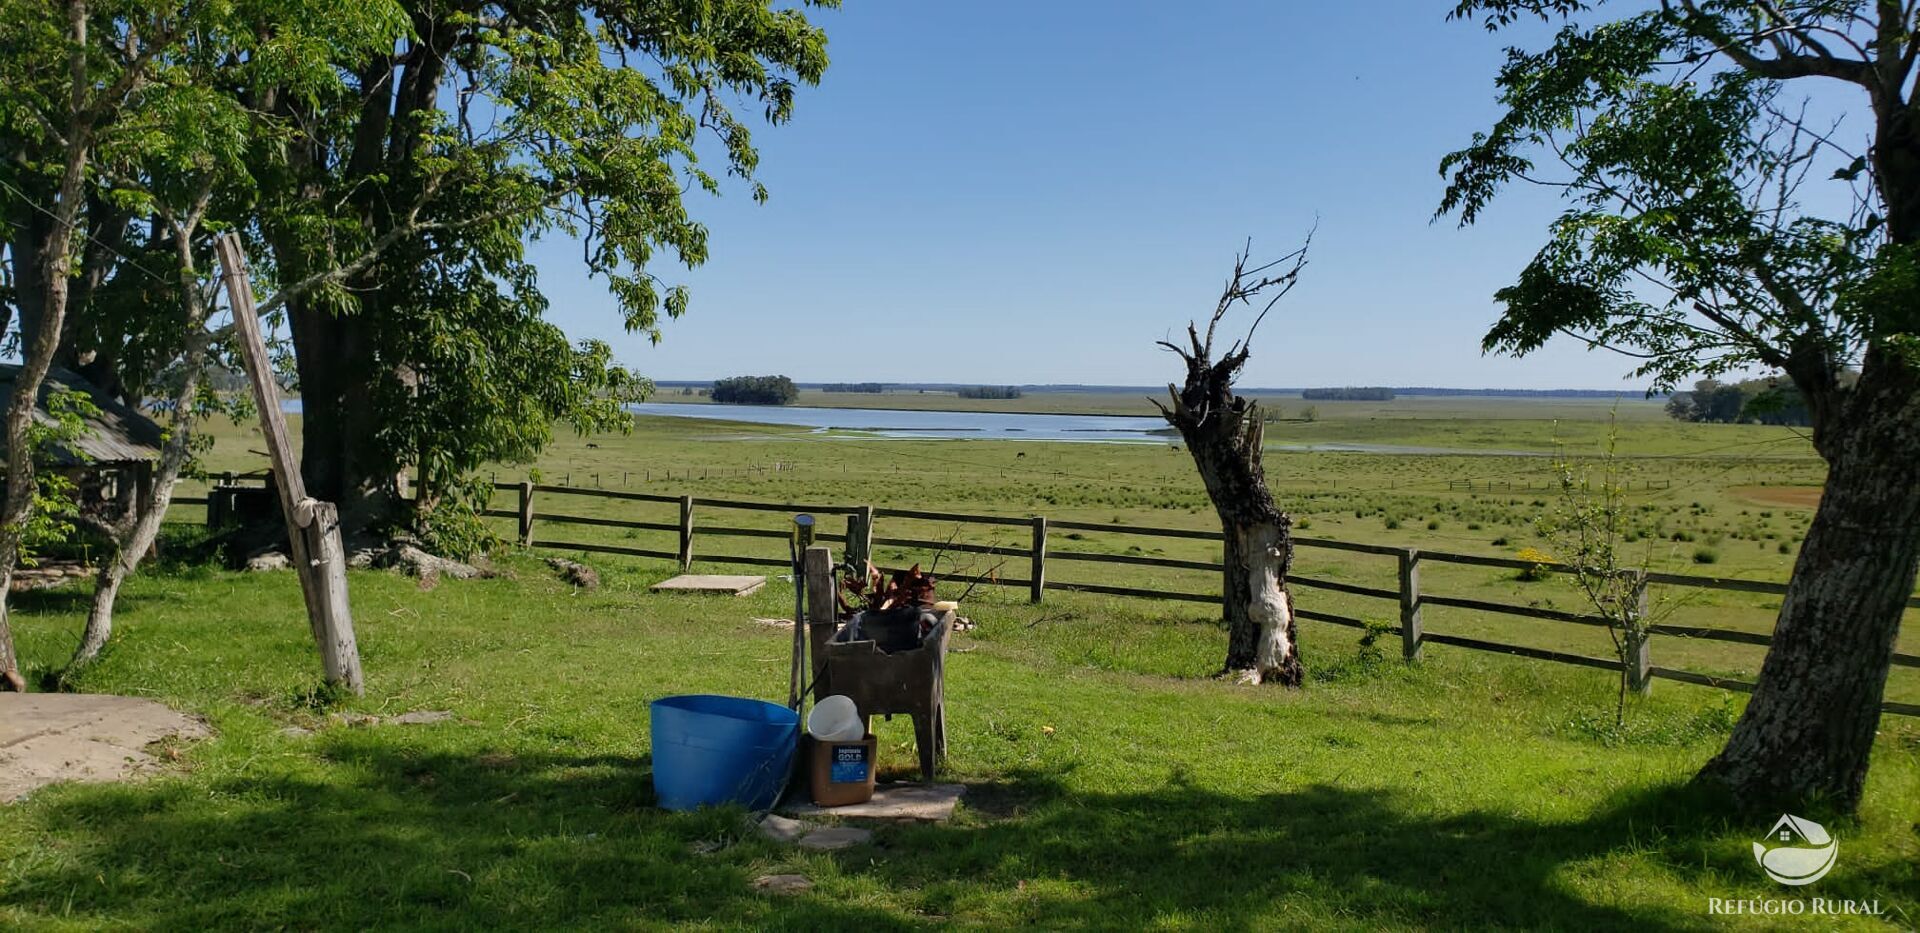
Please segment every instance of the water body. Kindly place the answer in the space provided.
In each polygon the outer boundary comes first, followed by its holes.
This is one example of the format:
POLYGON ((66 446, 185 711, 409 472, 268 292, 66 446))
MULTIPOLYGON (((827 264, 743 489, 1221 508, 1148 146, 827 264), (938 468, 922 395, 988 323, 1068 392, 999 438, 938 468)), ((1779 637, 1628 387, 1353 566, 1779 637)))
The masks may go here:
MULTIPOLYGON (((821 407, 644 403, 629 407, 638 414, 811 428, 820 435, 831 431, 858 432, 864 436, 897 439, 967 439, 1169 444, 1180 442, 1163 419, 1153 416, 1127 416, 825 408, 821 407)), ((1270 450, 1344 452, 1410 455, 1486 455, 1531 456, 1539 452, 1357 443, 1330 442, 1313 444, 1269 443, 1270 450)))
POLYGON ((638 414, 731 421, 812 428, 816 431, 852 431, 885 438, 908 439, 977 439, 1162 443, 1170 439, 1152 432, 1171 429, 1158 417, 828 408, 796 406, 718 405, 662 403, 644 403, 629 407, 638 414))

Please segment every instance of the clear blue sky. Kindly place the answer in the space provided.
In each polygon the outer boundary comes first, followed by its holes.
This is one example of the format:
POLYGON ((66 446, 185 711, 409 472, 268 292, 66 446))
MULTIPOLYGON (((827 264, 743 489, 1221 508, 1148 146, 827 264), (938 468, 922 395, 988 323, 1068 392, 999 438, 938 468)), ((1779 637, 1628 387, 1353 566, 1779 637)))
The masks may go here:
POLYGON ((781 372, 800 380, 1159 384, 1178 376, 1177 360, 1152 344, 1211 307, 1234 251, 1251 235, 1257 257, 1290 250, 1318 219, 1312 262, 1303 282, 1262 327, 1245 386, 1365 384, 1627 389, 1628 360, 1566 342, 1523 360, 1481 356, 1478 340, 1498 313, 1491 296, 1532 256, 1558 206, 1545 192, 1516 190, 1472 229, 1428 220, 1443 190, 1436 163, 1495 117, 1492 81, 1508 42, 1545 39, 1543 30, 1497 36, 1443 17, 1451 2, 928 2, 849 0, 845 9, 812 14, 829 32, 832 64, 823 83, 802 93, 793 123, 756 132, 771 201, 757 206, 738 184, 717 200, 694 194, 691 208, 711 227, 711 261, 691 272, 664 261, 653 271, 693 287, 690 314, 667 324, 659 347, 624 332, 601 284, 585 278, 568 243, 535 247, 556 319, 571 335, 608 338, 623 361, 660 380, 781 372))

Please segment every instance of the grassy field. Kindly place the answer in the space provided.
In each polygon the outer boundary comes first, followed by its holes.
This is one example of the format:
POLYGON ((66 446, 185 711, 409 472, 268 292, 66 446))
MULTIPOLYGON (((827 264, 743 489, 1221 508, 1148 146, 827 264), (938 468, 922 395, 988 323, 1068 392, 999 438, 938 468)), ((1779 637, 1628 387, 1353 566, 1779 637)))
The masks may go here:
MULTIPOLYGON (((1612 731, 1606 674, 1439 650, 1418 668, 1368 654, 1350 631, 1304 624, 1311 685, 1298 693, 1215 683, 1221 632, 1194 607, 1063 595, 1038 608, 988 590, 969 601, 979 629, 961 637, 949 666, 950 775, 972 788, 951 825, 882 827, 871 846, 811 854, 761 840, 734 810, 671 815, 651 807, 646 701, 688 691, 779 698, 786 678, 786 634, 751 619, 783 614, 792 593, 780 580, 745 600, 651 595, 644 588, 672 571, 660 563, 602 560, 603 588, 577 594, 528 557, 505 556, 512 578, 421 585, 388 573, 354 572, 351 586, 370 689, 365 699, 327 708, 312 695, 317 669, 292 574, 245 575, 193 566, 155 568, 127 586, 117 641, 81 688, 157 697, 208 718, 218 737, 177 750, 165 772, 136 785, 54 787, 0 810, 0 928, 31 930, 159 929, 594 928, 914 929, 934 926, 1163 929, 1682 928, 1753 925, 1707 915, 1708 899, 1793 896, 1758 873, 1748 848, 1772 818, 1731 816, 1681 785, 1724 738, 1738 700, 1709 690, 1663 689, 1636 708, 1625 733, 1612 731), (458 719, 429 726, 352 726, 354 715, 445 709, 458 719), (816 887, 794 898, 755 894, 751 879, 784 871, 808 875, 816 887)), ((1920 839, 1911 826, 1920 788, 1920 731, 1890 721, 1879 744, 1865 807, 1857 819, 1826 821, 1842 844, 1839 865, 1811 894, 1880 902, 1883 921, 1807 917, 1762 920, 1762 926, 1859 927, 1920 921, 1920 839)), ((16 619, 29 666, 48 667, 70 651, 85 601, 76 591, 23 596, 16 619)), ((879 723, 885 772, 911 769, 910 726, 879 723)))
MULTIPOLYGON (((383 572, 351 575, 369 695, 333 706, 315 696, 316 667, 294 579, 180 564, 149 567, 124 592, 118 638, 80 688, 152 696, 208 717, 219 732, 151 781, 126 787, 54 787, 0 813, 0 927, 33 929, 491 927, 915 928, 942 924, 1103 928, 1716 927, 1707 899, 1790 896, 1756 871, 1749 848, 1771 817, 1735 816, 1682 784, 1725 739, 1741 697, 1664 681, 1615 729, 1610 674, 1432 645, 1412 668, 1350 629, 1302 623, 1310 687, 1293 693, 1214 682, 1224 636, 1205 605, 1052 592, 1036 607, 1021 590, 983 586, 966 600, 979 628, 961 639, 950 667, 951 774, 972 788, 954 824, 883 828, 871 847, 808 855, 761 840, 735 811, 672 815, 650 807, 647 700, 701 691, 776 698, 785 691, 786 634, 752 620, 785 613, 792 591, 780 580, 742 601, 651 595, 644 588, 675 571, 665 562, 581 554, 607 578, 595 593, 567 589, 528 553, 498 555, 511 578, 423 586, 383 572), (353 726, 356 715, 451 709, 458 720, 431 726, 353 726), (754 894, 753 877, 791 870, 817 882, 796 899, 754 894)), ((1213 521, 1186 454, 1169 446, 878 440, 713 421, 650 418, 627 437, 561 438, 538 464, 499 468, 496 479, 828 505, 857 503, 1203 529, 1213 521)), ((1635 415, 1624 423, 1646 556, 1658 567, 1760 579, 1784 579, 1823 472, 1796 436, 1765 428, 1676 425, 1635 415)), ((1304 535, 1489 554, 1542 545, 1532 521, 1552 504, 1550 459, 1537 456, 1394 456, 1272 450, 1269 475, 1304 535)), ((1897 926, 1919 921, 1920 721, 1887 718, 1862 814, 1828 823, 1843 842, 1840 865, 1812 894, 1878 901, 1897 926)), ((1444 434, 1455 446, 1507 449, 1574 434, 1573 450, 1596 451, 1606 408, 1577 421, 1517 417, 1510 401, 1498 417, 1332 419, 1277 429, 1370 431, 1385 444, 1444 434)), ((44 672, 72 650, 85 597, 71 588, 21 597, 16 617, 27 665, 44 672)), ((1605 635, 1590 629, 1431 608, 1427 629, 1604 656, 1605 635)), ((1522 581, 1509 571, 1431 565, 1425 590, 1578 610, 1564 580, 1522 581)), ((1201 593, 1218 585, 1211 573, 1054 561, 1050 577, 1201 593)), ((1218 559, 1209 542, 1056 530, 1051 550, 1218 559)), ((1654 663, 1750 679, 1760 649, 1662 637, 1654 663)), ((1765 631, 1778 604, 1749 594, 1692 593, 1675 620, 1765 631)), ((879 535, 1025 547, 1026 528, 882 520, 879 535)), ((1302 549, 1298 573, 1390 587, 1392 559, 1302 549)), ((671 549, 671 533, 539 523, 539 539, 671 549)), ((672 521, 674 507, 544 495, 541 512, 672 521)), ((257 434, 224 425, 206 465, 215 470, 260 467, 257 434)), ((1393 622, 1393 604, 1303 587, 1301 606, 1393 622)), ((780 542, 696 534, 696 554, 781 555, 780 542)), ((911 730, 905 720, 882 726, 884 768, 902 776, 911 768, 911 730)), ((779 529, 782 514, 702 510, 696 524, 779 529)), ((942 569, 1024 576, 1024 561, 968 554, 942 569)), ((1920 679, 1898 670, 1889 694, 1920 700, 1920 679)), ((885 561, 929 560, 924 549, 880 548, 885 561)), ((1812 917, 1762 919, 1762 925, 1833 926, 1812 917)))
MULTIPOLYGON (((537 465, 498 468, 496 478, 659 493, 823 505, 862 504, 1145 526, 1218 530, 1188 454, 1172 446, 989 441, 896 441, 718 421, 644 417, 631 436, 560 437, 537 465)), ((1619 434, 1639 534, 1632 555, 1660 570, 1731 578, 1785 580, 1816 501, 1824 467, 1796 433, 1761 426, 1679 424, 1663 418, 1623 420, 1619 434)), ((1303 536, 1498 556, 1551 547, 1534 524, 1558 503, 1551 456, 1360 454, 1273 449, 1268 452, 1268 478, 1303 536)), ((1609 407, 1591 406, 1584 421, 1512 418, 1529 400, 1502 400, 1502 418, 1328 421, 1284 428, 1347 427, 1372 430, 1381 444, 1421 444, 1437 435, 1450 447, 1506 449, 1578 434, 1565 449, 1591 459, 1603 449, 1609 407)), ((1605 658, 1612 650, 1604 630, 1437 607, 1426 611, 1427 630, 1605 658)), ((1565 579, 1527 580, 1510 571, 1429 563, 1422 568, 1425 592, 1573 611, 1588 610, 1565 579)), ((1656 586, 1656 607, 1677 623, 1769 632, 1778 597, 1656 586)), ((1049 579, 1207 594, 1218 584, 1210 572, 1055 560, 1049 579)), ((1663 636, 1654 643, 1654 664, 1751 682, 1764 653, 1759 647, 1663 636)), ((1219 547, 1208 542, 1083 531, 1055 531, 1049 550, 1218 561, 1219 547)), ((1398 583, 1394 559, 1332 550, 1302 549, 1295 570, 1304 576, 1390 589, 1398 583)), ((875 533, 884 537, 1025 549, 1027 528, 883 519, 875 533)), ((675 523, 675 506, 544 495, 535 504, 542 513, 675 523)), ((613 544, 671 552, 678 546, 673 533, 541 523, 537 535, 543 541, 613 544)), ((1303 607, 1394 623, 1398 607, 1389 601, 1302 588, 1303 607)), ((209 464, 220 469, 258 468, 257 441, 242 430, 223 431, 209 464)), ((696 536, 696 554, 784 557, 779 541, 696 536)), ((787 520, 779 513, 703 510, 695 524, 774 530, 787 520)), ((1026 577, 1025 559, 967 554, 940 569, 1026 577)), ((1902 668, 1890 680, 1889 699, 1920 703, 1920 671, 1902 668)), ((879 548, 876 556, 898 565, 933 559, 930 548, 879 548)), ((1900 650, 1920 654, 1920 628, 1907 626, 1900 650)))

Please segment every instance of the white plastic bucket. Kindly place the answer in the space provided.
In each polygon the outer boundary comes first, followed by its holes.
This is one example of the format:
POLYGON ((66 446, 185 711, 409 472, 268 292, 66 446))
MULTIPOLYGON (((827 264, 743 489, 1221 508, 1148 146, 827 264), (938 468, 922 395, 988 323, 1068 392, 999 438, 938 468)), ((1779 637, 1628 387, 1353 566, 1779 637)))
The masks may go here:
POLYGON ((817 740, 825 742, 851 742, 865 738, 865 726, 853 701, 845 695, 831 695, 820 700, 807 715, 807 732, 817 740))

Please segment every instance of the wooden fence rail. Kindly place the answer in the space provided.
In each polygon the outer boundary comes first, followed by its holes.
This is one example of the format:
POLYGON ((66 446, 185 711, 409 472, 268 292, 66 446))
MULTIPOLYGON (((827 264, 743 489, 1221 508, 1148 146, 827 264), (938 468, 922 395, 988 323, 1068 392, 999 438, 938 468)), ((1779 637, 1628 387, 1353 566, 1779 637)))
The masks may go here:
MULTIPOLYGON (((534 547, 536 524, 588 526, 675 533, 677 550, 539 539, 539 547, 670 560, 688 569, 696 558, 695 537, 788 539, 788 531, 763 528, 733 527, 695 516, 712 510, 846 515, 848 533, 817 532, 815 541, 845 543, 850 554, 867 555, 876 546, 976 554, 1024 560, 1030 569, 1026 578, 986 574, 942 576, 949 582, 1027 588, 1031 602, 1043 602, 1046 589, 1171 601, 1217 603, 1220 595, 1049 579, 1048 561, 1142 566, 1219 573, 1218 562, 1048 548, 1049 531, 1079 531, 1207 541, 1224 540, 1214 531, 863 506, 762 502, 525 483, 495 483, 495 490, 518 494, 516 509, 488 508, 484 516, 517 520, 519 543, 534 547), (873 535, 877 519, 1031 528, 1026 547, 873 535), (615 519, 534 510, 535 495, 621 500, 678 506, 678 522, 615 519)), ((1295 546, 1394 558, 1398 581, 1392 589, 1292 574, 1289 584, 1397 604, 1398 625, 1389 627, 1349 616, 1302 608, 1298 618, 1401 635, 1404 657, 1416 661, 1428 643, 1608 670, 1621 670, 1621 661, 1425 630, 1424 609, 1434 607, 1513 616, 1587 627, 1606 627, 1609 622, 1599 615, 1435 593, 1421 587, 1421 566, 1428 563, 1486 567, 1535 572, 1571 573, 1574 567, 1519 559, 1295 536, 1295 546)), ((1752 683, 1653 665, 1649 638, 1627 653, 1629 684, 1643 693, 1656 678, 1750 693, 1752 683)), ((1638 581, 1643 605, 1649 585, 1780 595, 1787 590, 1783 583, 1656 572, 1643 574, 1638 581)), ((1650 634, 1766 647, 1773 641, 1769 634, 1689 625, 1657 624, 1647 627, 1650 634)), ((787 558, 701 552, 697 559, 709 563, 789 567, 787 558)), ((1884 712, 1920 717, 1920 704, 1886 702, 1884 712)), ((1920 656, 1896 652, 1893 665, 1920 669, 1920 656)), ((206 504, 209 498, 176 497, 176 504, 206 504)), ((1908 608, 1920 608, 1920 597, 1909 597, 1908 608)))

